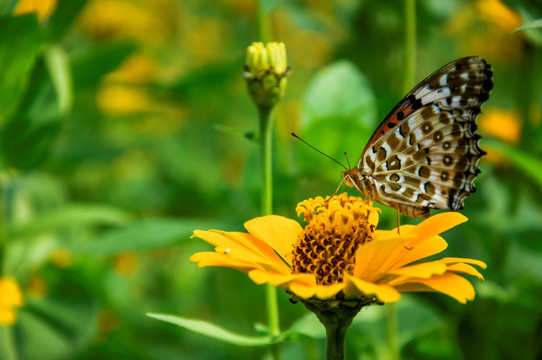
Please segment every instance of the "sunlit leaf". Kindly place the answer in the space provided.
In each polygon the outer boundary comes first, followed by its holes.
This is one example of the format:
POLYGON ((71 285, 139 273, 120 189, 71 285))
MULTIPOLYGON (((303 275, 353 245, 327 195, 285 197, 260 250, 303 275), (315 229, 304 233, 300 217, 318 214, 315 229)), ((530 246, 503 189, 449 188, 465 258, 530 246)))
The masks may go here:
POLYGON ((71 74, 71 68, 68 57, 64 49, 59 46, 50 46, 45 52, 44 56, 46 65, 56 92, 58 104, 59 115, 65 115, 71 107, 72 103, 73 94, 71 74))
POLYGON ((269 336, 251 337, 234 333, 210 323, 204 321, 188 319, 166 314, 147 313, 147 316, 159 320, 173 324, 206 336, 229 343, 241 346, 261 346, 273 344, 278 342, 269 336))
POLYGON ((224 224, 218 220, 214 221, 208 221, 192 219, 181 219, 150 217, 133 220, 124 227, 101 234, 95 239, 88 240, 84 243, 74 244, 72 250, 75 252, 80 252, 110 255, 125 251, 139 251, 170 246, 179 242, 189 240, 192 233, 196 229, 223 228, 224 224))
POLYGON ((351 62, 345 61, 338 61, 326 67, 318 72, 312 81, 308 86, 303 98, 305 107, 304 122, 308 124, 332 117, 338 117, 349 118, 367 125, 373 126, 374 120, 376 116, 376 104, 374 95, 370 86, 366 78, 351 62))
POLYGON ((56 231, 62 229, 81 226, 110 225, 120 225, 124 223, 128 220, 128 215, 121 210, 110 206, 100 205, 80 205, 75 204, 65 206, 53 212, 50 212, 37 218, 33 219, 29 222, 12 228, 8 228, 6 236, 12 240, 28 238, 44 232, 56 231))
POLYGON ((541 18, 531 21, 530 21, 519 27, 514 30, 513 32, 528 30, 529 29, 542 28, 542 18, 541 18))
POLYGON ((542 160, 538 157, 534 156, 519 149, 510 146, 499 141, 488 139, 486 142, 487 145, 499 150, 500 150, 500 154, 509 160, 523 172, 530 177, 542 188, 542 160))

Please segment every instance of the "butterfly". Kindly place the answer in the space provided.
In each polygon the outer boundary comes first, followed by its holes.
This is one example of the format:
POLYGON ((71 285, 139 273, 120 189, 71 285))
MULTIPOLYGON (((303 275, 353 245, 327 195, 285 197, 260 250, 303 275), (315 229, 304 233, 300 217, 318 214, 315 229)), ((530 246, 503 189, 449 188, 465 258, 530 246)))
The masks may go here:
POLYGON ((365 197, 394 209, 408 216, 427 218, 431 209, 446 209, 454 211, 463 209, 465 197, 476 191, 473 181, 480 172, 478 165, 480 158, 487 153, 478 146, 480 135, 476 133, 476 119, 482 105, 488 98, 493 85, 493 69, 482 57, 474 56, 455 60, 436 71, 420 83, 401 100, 385 118, 372 135, 364 149, 357 166, 342 172, 343 180, 347 187, 354 187, 365 197))

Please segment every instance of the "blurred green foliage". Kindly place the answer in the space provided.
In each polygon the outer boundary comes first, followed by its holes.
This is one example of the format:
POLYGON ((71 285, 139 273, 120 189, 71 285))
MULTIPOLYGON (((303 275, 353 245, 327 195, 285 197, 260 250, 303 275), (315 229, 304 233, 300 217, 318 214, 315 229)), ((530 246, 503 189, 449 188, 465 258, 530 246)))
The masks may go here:
MULTIPOLYGON (((230 331, 253 337, 264 332, 263 289, 233 270, 198 268, 188 262, 191 254, 211 247, 190 237, 193 229, 241 230, 243 222, 258 215, 258 148, 242 134, 257 130, 257 116, 240 76, 246 46, 256 40, 256 1, 212 0, 58 0, 49 16, 14 13, 18 1, 0 2, 0 177, 2 184, 2 238, 6 241, 0 269, 3 275, 14 276, 22 286, 26 305, 18 311, 19 321, 9 330, 19 359, 264 359, 267 347, 243 347, 224 343, 145 316, 147 312, 171 313, 212 322, 230 331)), ((542 17, 540 1, 456 0, 418 0, 418 81, 445 63, 463 56, 480 55, 494 65, 495 87, 479 118, 482 146, 490 154, 480 162, 483 172, 476 182, 478 192, 467 200, 464 213, 471 221, 444 235, 450 244, 447 255, 477 258, 487 262, 486 283, 476 284, 477 300, 463 306, 441 295, 426 294, 407 296, 399 304, 400 342, 404 359, 533 359, 542 357, 542 239, 542 53, 540 28, 512 33, 516 27, 542 17)), ((305 198, 332 193, 340 181, 340 167, 288 136, 293 131, 342 162, 345 150, 354 164, 376 125, 401 98, 404 20, 402 2, 323 1, 262 1, 273 28, 273 38, 286 43, 292 73, 285 98, 277 109, 274 148, 275 212, 295 219, 295 204, 305 198)), ((282 344, 284 358, 323 359, 324 335, 314 317, 280 293, 281 322, 290 342, 282 344)), ((382 307, 363 310, 356 319, 347 339, 350 358, 381 359, 387 358, 382 307)), ((384 208, 379 227, 393 227, 395 212, 384 208)), ((0 358, 6 358, 5 338, 2 334, 0 358)))

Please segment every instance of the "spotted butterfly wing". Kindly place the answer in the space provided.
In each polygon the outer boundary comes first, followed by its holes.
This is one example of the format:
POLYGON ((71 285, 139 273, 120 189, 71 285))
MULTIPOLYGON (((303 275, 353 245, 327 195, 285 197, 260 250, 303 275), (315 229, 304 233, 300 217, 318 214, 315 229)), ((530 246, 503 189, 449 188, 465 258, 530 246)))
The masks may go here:
POLYGON ((347 186, 354 187, 366 197, 396 209, 406 215, 416 217, 428 217, 430 209, 447 209, 455 211, 463 208, 463 200, 476 190, 473 181, 480 172, 477 161, 486 153, 477 145, 480 137, 476 132, 476 118, 483 102, 487 100, 493 85, 493 72, 491 67, 484 59, 475 56, 458 59, 446 65, 432 74, 415 87, 388 115, 372 135, 366 146, 356 167, 343 172, 343 177, 347 186))

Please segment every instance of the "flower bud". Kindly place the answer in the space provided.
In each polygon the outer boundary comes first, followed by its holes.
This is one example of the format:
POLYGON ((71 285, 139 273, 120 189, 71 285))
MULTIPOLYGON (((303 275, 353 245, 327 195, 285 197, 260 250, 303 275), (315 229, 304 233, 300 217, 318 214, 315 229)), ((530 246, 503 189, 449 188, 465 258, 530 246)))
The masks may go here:
POLYGON ((287 84, 286 78, 291 70, 287 65, 285 43, 272 42, 265 45, 260 42, 255 42, 247 48, 247 56, 243 74, 247 82, 247 88, 251 97, 257 106, 271 108, 283 97, 287 84))

